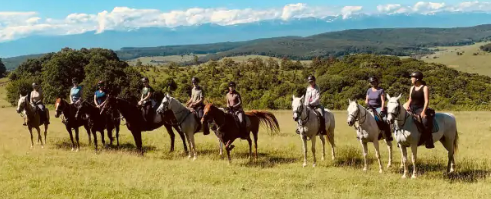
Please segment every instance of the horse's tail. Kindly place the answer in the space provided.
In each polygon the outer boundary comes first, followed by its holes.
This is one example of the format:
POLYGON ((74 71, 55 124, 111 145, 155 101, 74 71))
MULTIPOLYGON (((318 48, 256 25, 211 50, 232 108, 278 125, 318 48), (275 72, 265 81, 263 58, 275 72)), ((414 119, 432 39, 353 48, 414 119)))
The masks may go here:
POLYGON ((272 134, 279 134, 280 130, 280 127, 278 122, 275 116, 271 112, 265 111, 257 111, 253 110, 255 111, 251 111, 244 113, 248 116, 251 117, 255 117, 259 119, 260 123, 264 124, 265 125, 270 129, 272 134))
POLYGON ((458 131, 456 131, 456 132, 455 138, 453 143, 454 155, 458 150, 458 146, 459 138, 458 131))

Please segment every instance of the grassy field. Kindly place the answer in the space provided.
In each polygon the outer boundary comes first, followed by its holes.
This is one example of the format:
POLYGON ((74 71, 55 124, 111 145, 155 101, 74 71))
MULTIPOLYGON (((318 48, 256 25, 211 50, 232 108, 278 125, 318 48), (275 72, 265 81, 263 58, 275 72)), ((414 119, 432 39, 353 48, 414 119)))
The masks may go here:
MULTIPOLYGON (((491 164, 491 152, 488 147, 491 140, 491 112, 456 112, 460 136, 460 151, 456 154, 457 173, 449 176, 444 174, 447 158, 445 151, 439 143, 434 150, 420 149, 420 178, 412 180, 400 178, 402 174, 398 168, 400 157, 399 148, 394 148, 395 166, 379 175, 371 143, 369 149, 370 166, 367 172, 362 171, 361 148, 355 137, 355 131, 346 125, 346 111, 335 112, 337 124, 335 135, 337 147, 337 159, 333 161, 329 152, 325 161, 320 161, 321 147, 318 140, 317 149, 318 164, 316 168, 308 167, 302 168, 301 140, 294 132, 295 124, 292 120, 291 111, 275 111, 281 126, 281 134, 272 136, 262 129, 259 136, 259 158, 257 162, 249 162, 247 158, 247 141, 235 141, 236 148, 232 152, 233 163, 229 166, 226 160, 219 156, 216 137, 212 134, 205 137, 202 133, 196 135, 199 156, 196 161, 189 160, 185 155, 180 140, 176 140, 176 152, 169 153, 169 136, 164 129, 143 133, 145 153, 144 158, 136 155, 132 136, 123 125, 121 135, 121 149, 110 147, 96 155, 90 146, 84 129, 79 136, 84 148, 78 152, 71 152, 68 135, 59 119, 52 117, 48 135, 48 145, 42 150, 38 144, 33 149, 29 148, 29 134, 27 129, 21 125, 22 121, 21 117, 15 113, 15 108, 0 108, 0 194, 4 198, 423 198, 488 198, 491 194, 491 181, 487 178, 491 164)), ((387 151, 384 144, 381 151, 384 164, 387 164, 387 151)), ((312 162, 311 154, 309 150, 309 166, 312 162)))
POLYGON ((438 51, 434 54, 423 57, 422 60, 432 63, 439 63, 444 64, 461 71, 472 73, 478 73, 484 75, 491 76, 491 53, 487 53, 480 50, 480 46, 488 43, 475 43, 477 44, 466 46, 437 47, 438 51), (461 55, 457 55, 457 52, 464 53, 461 55))

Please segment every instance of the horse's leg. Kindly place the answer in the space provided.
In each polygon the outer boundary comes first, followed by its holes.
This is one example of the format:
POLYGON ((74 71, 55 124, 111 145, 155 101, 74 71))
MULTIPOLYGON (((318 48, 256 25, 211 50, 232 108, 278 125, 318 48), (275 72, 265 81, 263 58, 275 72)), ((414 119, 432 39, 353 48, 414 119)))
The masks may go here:
POLYGON ((249 146, 249 160, 253 159, 252 158, 252 141, 249 135, 247 138, 247 139, 249 146))
POLYGON ((363 171, 367 171, 367 157, 368 151, 367 142, 365 142, 360 139, 360 143, 362 146, 363 152, 364 164, 363 171))
POLYGON ((303 143, 304 160, 303 166, 304 168, 307 164, 307 141, 306 137, 300 135, 301 138, 303 143))
POLYGON ((316 139, 317 136, 313 136, 311 140, 312 145, 311 148, 312 153, 313 157, 313 167, 316 167, 316 156, 315 151, 316 153, 315 149, 316 139))
POLYGON ((107 147, 106 144, 104 134, 104 129, 101 129, 100 131, 101 137, 102 147, 107 147))
MULTIPOLYGON (((109 127, 108 129, 107 127, 107 134, 110 140, 110 146, 112 146, 114 141, 114 138, 112 134, 113 127, 109 127)), ((102 129, 102 134, 104 130, 105 129, 102 129)))
POLYGON ((417 144, 413 144, 411 147, 412 156, 413 170, 412 178, 416 178, 417 176, 417 165, 416 167, 417 159, 417 144))
POLYGON ((171 144, 169 152, 173 152, 174 150, 175 139, 175 135, 173 131, 171 126, 166 124, 164 124, 164 128, 165 127, 167 131, 170 136, 170 140, 171 144))
POLYGON ((219 155, 222 156, 223 154, 223 145, 222 141, 218 138, 219 144, 219 155))
POLYGON ((228 164, 230 165, 231 163, 230 150, 231 150, 230 147, 226 147, 227 156, 228 160, 228 164))
POLYGON ((383 173, 382 166, 382 164, 380 156, 379 145, 379 141, 377 140, 376 139, 373 143, 375 149, 375 153, 379 166, 379 173, 383 173))
POLYGON ((116 135, 117 147, 119 148, 120 145, 119 140, 119 133, 120 129, 119 124, 118 122, 115 127, 116 135))
POLYGON ((335 151, 334 136, 334 128, 331 129, 330 127, 329 132, 327 132, 329 136, 327 137, 329 142, 331 146, 332 154, 332 160, 336 159, 335 158, 335 151))
POLYGON ((454 172, 454 164, 455 166, 454 157, 454 147, 453 142, 455 141, 450 139, 446 137, 444 139, 440 139, 440 141, 447 151, 448 153, 448 157, 447 172, 450 173, 454 172))
POLYGON ((392 150, 392 142, 390 141, 385 140, 385 142, 386 142, 389 154, 388 165, 387 163, 387 168, 390 168, 392 164, 392 155, 393 157, 392 150))
POLYGON ((403 174, 402 178, 407 178, 408 173, 407 158, 407 147, 403 146, 400 146, 400 148, 402 156, 402 162, 401 160, 403 167, 403 174))
POLYGON ((194 132, 190 132, 187 134, 191 143, 190 145, 192 153, 193 153, 193 160, 196 160, 197 158, 197 151, 195 142, 194 137, 194 132))
POLYGON ((84 127, 87 133, 89 141, 88 142, 89 146, 90 145, 92 141, 91 140, 91 130, 86 123, 85 125, 84 123, 84 127))
MULTIPOLYGON (((97 132, 94 130, 90 131, 92 132, 93 139, 95 148, 95 153, 97 153, 98 149, 97 136, 97 132)), ((90 135, 89 136, 90 138, 90 135)), ((90 146, 90 143, 89 144, 90 146)))
POLYGON ((254 130, 256 131, 253 131, 253 135, 255 148, 255 160, 257 160, 258 155, 257 152, 258 145, 257 147, 258 135, 258 130, 254 130))
POLYGON ((80 148, 79 137, 79 127, 78 127, 76 128, 75 129, 75 134, 77 145, 76 151, 78 152, 80 148))
POLYGON ((140 155, 143 155, 142 142, 141 131, 132 131, 132 132, 135 142, 138 152, 139 150, 140 155))
POLYGON ((36 127, 36 129, 38 133, 38 139, 41 145, 41 148, 44 148, 44 144, 42 138, 41 131, 39 127, 36 127))
POLYGON ((320 139, 322 143, 322 156, 321 160, 324 161, 325 159, 325 139, 323 135, 320 135, 320 139))
POLYGON ((75 144, 73 136, 73 133, 70 127, 68 126, 66 126, 66 128, 69 134, 71 142, 72 142, 72 149, 70 150, 74 151, 75 149, 75 144))
POLYGON ((185 153, 188 153, 188 147, 186 143, 186 140, 185 135, 181 130, 179 127, 179 126, 176 125, 172 127, 178 132, 178 133, 183 143, 183 145, 185 153))
POLYGON ((44 130, 45 144, 47 144, 47 136, 48 124, 44 124, 44 128, 45 126, 44 130))
POLYGON ((34 145, 33 140, 32 128, 30 126, 29 128, 30 135, 31 141, 31 147, 30 148, 32 149, 34 145))

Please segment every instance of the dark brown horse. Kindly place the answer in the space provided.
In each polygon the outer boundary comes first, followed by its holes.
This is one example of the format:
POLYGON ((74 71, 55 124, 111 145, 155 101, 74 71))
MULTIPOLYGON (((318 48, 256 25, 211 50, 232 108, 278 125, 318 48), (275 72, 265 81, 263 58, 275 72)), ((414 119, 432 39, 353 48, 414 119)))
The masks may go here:
POLYGON ((79 138, 79 127, 83 125, 86 130, 88 135, 89 141, 89 145, 91 142, 91 137, 90 133, 91 133, 87 120, 80 119, 75 117, 76 112, 76 108, 65 100, 60 98, 56 99, 55 108, 56 111, 55 116, 57 118, 62 114, 64 115, 65 119, 64 123, 67 131, 69 133, 72 144, 72 151, 74 150, 78 151, 80 149, 79 138), (73 138, 72 129, 76 130, 75 131, 75 135, 77 144, 76 146, 73 138))
POLYGON ((107 130, 108 136, 110 139, 110 145, 113 145, 114 137, 112 137, 112 132, 114 128, 116 131, 116 138, 118 148, 119 146, 119 131, 120 121, 119 112, 113 110, 109 110, 106 112, 101 112, 101 110, 88 102, 84 101, 81 106, 79 114, 86 114, 88 117, 88 123, 94 138, 94 142, 96 153, 98 149, 97 136, 96 132, 100 132, 101 136, 101 140, 104 147, 105 145, 104 130, 107 130))
POLYGON ((122 115, 125 118, 127 127, 130 130, 134 137, 137 148, 143 155, 141 135, 141 132, 146 131, 152 131, 164 125, 171 138, 171 145, 170 152, 174 151, 174 145, 175 135, 171 128, 173 128, 178 132, 183 142, 185 152, 187 153, 188 151, 184 135, 177 124, 177 122, 172 112, 168 111, 163 114, 155 114, 154 120, 150 123, 145 121, 142 115, 141 111, 135 103, 131 103, 127 100, 110 96, 109 96, 106 103, 103 107, 102 111, 106 111, 106 109, 113 108, 117 109, 122 115))
POLYGON ((257 159, 257 147, 258 133, 260 124, 264 125, 268 128, 275 134, 280 133, 280 128, 278 122, 276 118, 272 113, 265 111, 253 111, 245 112, 246 118, 246 135, 241 135, 240 130, 233 115, 226 113, 213 105, 214 104, 206 104, 204 111, 204 115, 201 121, 205 126, 204 129, 208 129, 207 124, 209 123, 206 121, 214 121, 217 127, 216 132, 217 137, 225 144, 227 155, 229 162, 231 161, 230 152, 234 147, 232 144, 235 139, 239 138, 247 140, 249 145, 249 157, 252 158, 252 141, 250 137, 250 133, 254 134, 253 135, 255 147, 255 159, 257 159))

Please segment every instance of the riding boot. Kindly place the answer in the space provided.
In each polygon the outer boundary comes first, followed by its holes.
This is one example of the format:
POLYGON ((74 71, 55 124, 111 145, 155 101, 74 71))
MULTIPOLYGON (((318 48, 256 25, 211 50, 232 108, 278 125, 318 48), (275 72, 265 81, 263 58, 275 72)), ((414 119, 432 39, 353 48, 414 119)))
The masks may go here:
POLYGON ((431 124, 433 119, 433 118, 428 117, 426 120, 427 120, 424 125, 425 127, 426 140, 425 144, 426 148, 430 149, 434 148, 434 145, 432 137, 433 128, 432 130, 433 125, 431 124))
POLYGON ((321 116, 320 127, 319 133, 322 135, 327 135, 327 133, 325 123, 325 119, 326 118, 322 117, 321 116))

